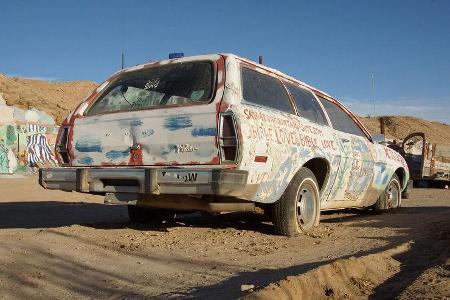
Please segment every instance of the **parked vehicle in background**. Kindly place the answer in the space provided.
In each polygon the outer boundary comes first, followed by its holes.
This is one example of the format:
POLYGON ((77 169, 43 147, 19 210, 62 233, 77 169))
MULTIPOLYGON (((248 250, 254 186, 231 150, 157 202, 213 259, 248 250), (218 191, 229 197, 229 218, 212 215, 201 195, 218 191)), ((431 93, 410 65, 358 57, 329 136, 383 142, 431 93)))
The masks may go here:
POLYGON ((426 135, 422 132, 414 132, 404 138, 400 151, 400 152, 404 157, 410 170, 411 179, 415 181, 419 185, 425 185, 427 186, 434 183, 450 184, 450 146, 435 143, 431 143, 426 140, 426 135))
POLYGON ((272 210, 273 221, 277 232, 288 236, 310 230, 319 223, 321 210, 348 208, 370 208, 381 212, 401 206, 401 192, 406 186, 409 176, 407 164, 399 153, 373 141, 369 133, 353 114, 336 99, 317 89, 275 70, 231 54, 220 54, 178 58, 137 66, 120 71, 103 83, 69 116, 61 127, 56 148, 61 167, 40 170, 40 183, 44 188, 105 194, 107 202, 128 204, 131 221, 166 216, 173 211, 211 211, 218 212, 252 210, 259 206, 272 210))

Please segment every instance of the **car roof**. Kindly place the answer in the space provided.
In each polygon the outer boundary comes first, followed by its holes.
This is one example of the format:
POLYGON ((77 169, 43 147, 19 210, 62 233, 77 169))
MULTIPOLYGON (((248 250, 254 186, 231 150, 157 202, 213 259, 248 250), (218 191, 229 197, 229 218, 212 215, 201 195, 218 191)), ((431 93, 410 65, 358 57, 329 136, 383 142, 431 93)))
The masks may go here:
POLYGON ((307 88, 311 90, 320 96, 325 98, 330 101, 334 102, 346 111, 352 118, 363 130, 370 139, 371 135, 367 129, 355 115, 344 105, 339 100, 323 91, 306 83, 284 73, 278 70, 256 62, 246 58, 237 55, 232 53, 216 53, 214 54, 208 54, 188 56, 180 57, 182 58, 166 59, 137 65, 120 70, 113 74, 110 78, 111 79, 121 74, 153 66, 163 65, 176 62, 183 62, 205 60, 218 60, 221 56, 226 58, 230 57, 242 61, 246 63, 262 69, 268 72, 276 75, 280 77, 296 83, 307 88))

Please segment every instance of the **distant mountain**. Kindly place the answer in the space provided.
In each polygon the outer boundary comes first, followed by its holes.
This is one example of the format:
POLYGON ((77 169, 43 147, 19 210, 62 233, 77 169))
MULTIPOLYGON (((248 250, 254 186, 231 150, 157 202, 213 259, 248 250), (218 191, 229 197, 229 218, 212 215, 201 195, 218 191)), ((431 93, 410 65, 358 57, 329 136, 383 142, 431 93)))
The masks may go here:
MULTIPOLYGON (((403 138, 413 132, 419 131, 424 132, 427 140, 433 143, 446 144, 450 144, 450 125, 432 121, 429 121, 415 117, 409 116, 384 116, 385 124, 386 138, 398 139, 403 138)), ((367 128, 372 134, 380 133, 380 117, 360 117, 360 119, 367 128)))
POLYGON ((33 107, 46 112, 55 118, 56 123, 60 124, 71 111, 86 97, 96 88, 97 83, 90 81, 80 81, 52 82, 41 80, 37 80, 14 77, 9 77, 0 73, 0 92, 8 105, 14 105, 18 107, 27 109, 33 107))

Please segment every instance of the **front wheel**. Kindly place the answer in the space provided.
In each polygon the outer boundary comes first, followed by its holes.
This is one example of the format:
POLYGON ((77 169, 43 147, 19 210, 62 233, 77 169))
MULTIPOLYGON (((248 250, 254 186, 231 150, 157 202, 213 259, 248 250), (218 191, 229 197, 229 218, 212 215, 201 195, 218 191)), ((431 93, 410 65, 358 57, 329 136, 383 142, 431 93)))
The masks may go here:
POLYGON ((294 236, 300 233, 310 231, 313 227, 318 225, 320 218, 320 199, 319 190, 316 178, 310 169, 302 167, 292 180, 283 195, 273 206, 273 211, 272 215, 275 231, 279 234, 289 236, 294 236))
POLYGON ((383 212, 398 208, 401 206, 402 197, 400 180, 399 180, 398 176, 394 173, 389 182, 384 192, 380 196, 375 204, 374 203, 373 209, 377 212, 383 212))

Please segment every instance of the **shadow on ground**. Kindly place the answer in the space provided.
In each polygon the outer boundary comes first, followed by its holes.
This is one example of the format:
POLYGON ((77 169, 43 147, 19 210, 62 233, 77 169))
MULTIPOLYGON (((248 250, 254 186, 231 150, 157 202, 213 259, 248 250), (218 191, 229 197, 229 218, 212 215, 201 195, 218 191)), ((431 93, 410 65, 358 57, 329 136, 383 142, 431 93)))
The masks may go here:
POLYGON ((150 222, 146 224, 130 223, 128 216, 126 205, 110 205, 91 203, 46 201, 44 202, 10 202, 0 203, 0 229, 14 229, 53 228, 74 225, 83 225, 99 229, 114 229, 131 228, 139 230, 151 230, 164 231, 171 227, 180 227, 178 226, 213 228, 227 228, 231 227, 240 230, 248 230, 257 231, 266 234, 273 234, 272 226, 267 217, 261 214, 249 213, 238 213, 219 215, 179 214, 174 222, 164 223, 154 223, 150 222))
POLYGON ((45 201, 39 202, 6 202, 0 203, 0 229, 13 228, 23 228, 27 229, 36 228, 50 228, 74 225, 75 224, 90 224, 106 222, 127 222, 128 218, 126 208, 121 206, 108 206, 103 204, 71 202, 45 201))
MULTIPOLYGON (((442 257, 449 257, 449 233, 438 231, 444 228, 450 228, 450 207, 404 207, 396 213, 390 214, 375 215, 361 212, 325 214, 321 223, 329 224, 345 222, 345 226, 361 228, 370 227, 396 229, 396 234, 389 236, 382 236, 373 238, 388 241, 388 245, 366 251, 362 251, 352 255, 357 257, 380 252, 397 246, 411 239, 414 243, 409 251, 394 258, 402 263, 401 271, 382 285, 376 288, 371 298, 376 299, 394 298, 398 295, 426 269, 440 263, 442 257)), ((131 228, 141 230, 154 230, 161 231, 173 226, 178 226, 209 228, 235 228, 239 230, 257 231, 266 234, 273 234, 272 227, 265 216, 256 214, 240 213, 217 216, 209 216, 191 215, 179 218, 175 223, 155 225, 129 224, 126 207, 86 203, 49 202, 28 202, 0 203, 0 229, 15 228, 52 228, 79 224, 101 229, 131 228)), ((261 269, 251 272, 241 272, 218 283, 207 286, 197 287, 191 287, 190 292, 181 292, 177 294, 181 297, 226 299, 239 297, 244 294, 239 290, 241 284, 253 284, 258 287, 262 287, 272 282, 277 281, 291 275, 296 275, 304 273, 321 265, 331 263, 334 259, 303 264, 280 269, 261 269)), ((75 262, 66 264, 62 260, 60 269, 66 272, 71 268, 82 272, 84 266, 77 266, 75 262)), ((90 282, 80 281, 80 288, 89 288, 90 282)), ((123 292, 132 298, 137 295, 131 290, 123 292)), ((173 294, 161 294, 157 298, 169 298, 173 294)), ((105 289, 105 294, 114 294, 114 289, 105 289)), ((20 283, 25 280, 19 276, 15 280, 20 283)), ((65 274, 54 274, 58 276, 73 276, 65 274)), ((15 272, 11 272, 10 276, 18 276, 15 272)), ((205 262, 197 261, 199 266, 205 262)), ((339 259, 349 257, 344 256, 339 259)))
MULTIPOLYGON (((350 215, 333 217, 323 220, 323 223, 351 222, 348 226, 361 228, 368 227, 381 228, 385 227, 397 229, 397 234, 388 237, 382 236, 374 238, 381 240, 386 240, 388 244, 382 247, 375 248, 368 251, 361 251, 352 255, 342 256, 335 259, 321 261, 278 269, 262 269, 252 272, 242 272, 219 283, 208 286, 194 288, 189 292, 182 295, 183 297, 201 299, 209 298, 222 299, 238 298, 247 294, 239 290, 241 284, 252 284, 260 288, 266 286, 270 283, 278 281, 288 276, 299 275, 325 264, 328 264, 338 259, 345 259, 351 257, 359 257, 380 252, 394 248, 408 241, 413 241, 411 248, 406 252, 393 257, 401 263, 401 268, 400 272, 375 289, 373 294, 368 297, 372 299, 392 299, 399 295, 427 269, 443 263, 450 255, 450 207, 406 207, 394 214, 372 215, 365 212, 350 215), (423 222, 424 217, 436 216, 436 221, 423 222)), ((160 295, 165 298, 170 295, 160 295)), ((324 298, 326 294, 324 289, 324 298)))

